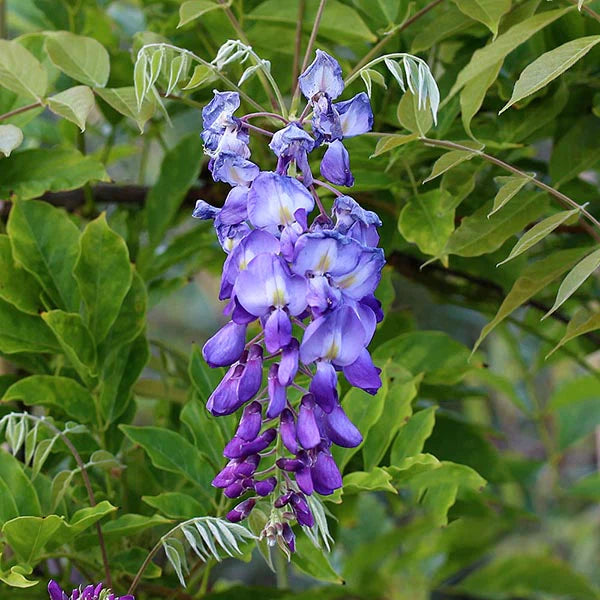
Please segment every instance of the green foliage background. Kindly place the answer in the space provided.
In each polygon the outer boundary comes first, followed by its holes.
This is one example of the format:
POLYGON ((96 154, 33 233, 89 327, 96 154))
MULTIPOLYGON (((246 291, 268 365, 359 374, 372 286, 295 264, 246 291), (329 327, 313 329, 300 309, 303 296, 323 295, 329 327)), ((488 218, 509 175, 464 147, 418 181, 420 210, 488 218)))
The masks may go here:
MULTIPOLYGON (((306 49, 319 0, 0 0, 0 431, 3 437, 0 452, 0 595, 17 599, 42 598, 49 576, 68 582, 74 568, 83 580, 101 580, 105 573, 96 528, 101 526, 115 591, 124 595, 151 548, 158 542, 156 557, 142 575, 136 598, 386 598, 397 600, 456 598, 599 598, 600 400, 598 283, 600 215, 600 1, 482 0, 327 0, 315 45, 335 55, 352 79, 347 94, 371 87, 376 132, 348 142, 356 184, 352 196, 383 217, 382 240, 388 262, 379 293, 387 314, 372 344, 375 362, 383 368, 384 388, 373 398, 356 389, 344 394, 343 405, 366 439, 359 449, 338 449, 336 460, 344 469, 344 491, 322 501, 333 542, 322 528, 314 544, 301 533, 290 567, 274 555, 277 577, 269 570, 267 546, 240 538, 241 561, 216 562, 234 549, 227 542, 201 561, 190 551, 182 522, 208 528, 198 517, 222 517, 229 501, 210 486, 234 421, 209 417, 202 405, 222 375, 205 366, 198 347, 223 319, 215 300, 223 256, 209 227, 189 218, 195 198, 220 204, 227 190, 209 180, 200 137, 202 107, 224 82, 208 68, 186 64, 179 52, 154 45, 133 68, 143 45, 169 43, 210 62, 227 39, 240 39, 266 60, 288 103, 292 94, 297 21, 302 14, 301 47, 306 49), (442 100, 436 125, 410 92, 403 92, 383 61, 356 75, 372 57, 407 51, 425 59, 438 83, 442 100), (139 103, 145 68, 155 83, 139 103)), ((268 106, 261 72, 241 84, 248 97, 268 106)), ((262 144, 252 148, 263 169, 275 163, 262 144)), ((228 65, 221 74, 236 83, 247 65, 228 65)), ((257 509, 249 526, 257 534, 263 524, 257 509)))

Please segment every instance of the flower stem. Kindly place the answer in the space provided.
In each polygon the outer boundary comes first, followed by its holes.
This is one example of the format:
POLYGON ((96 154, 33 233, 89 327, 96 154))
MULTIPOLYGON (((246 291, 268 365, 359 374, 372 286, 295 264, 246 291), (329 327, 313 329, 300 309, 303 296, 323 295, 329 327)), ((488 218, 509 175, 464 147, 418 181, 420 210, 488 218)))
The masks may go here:
POLYGON ((243 116, 240 120, 244 122, 248 121, 249 119, 256 118, 268 118, 277 119, 285 124, 289 124, 289 120, 280 115, 276 113, 270 112, 257 112, 253 113, 250 113, 243 116))
POLYGON ((248 128, 261 134, 266 136, 271 137, 275 134, 269 131, 251 124, 246 122, 243 124, 248 128))
MULTIPOLYGON (((327 0, 320 0, 315 19, 304 57, 300 72, 304 72, 307 66, 318 31, 327 0)), ((293 111, 298 101, 300 93, 300 89, 298 81, 296 81, 296 85, 293 96, 291 106, 291 111, 293 111)))
POLYGON ((315 200, 320 212, 323 216, 327 217, 327 214, 321 201, 313 185, 312 184, 309 188, 315 200))
POLYGON ((437 140, 425 137, 419 138, 425 145, 444 148, 452 150, 459 150, 471 152, 479 156, 487 161, 521 177, 528 178, 534 185, 553 196, 562 204, 569 207, 578 209, 579 211, 590 223, 583 222, 582 226, 596 241, 600 241, 600 223, 585 207, 580 205, 571 198, 516 167, 482 151, 473 149, 455 142, 444 140, 437 140))
POLYGON ((313 181, 315 185, 317 185, 325 188, 329 190, 339 197, 339 196, 343 196, 344 194, 331 185, 325 182, 320 180, 314 179, 313 181))

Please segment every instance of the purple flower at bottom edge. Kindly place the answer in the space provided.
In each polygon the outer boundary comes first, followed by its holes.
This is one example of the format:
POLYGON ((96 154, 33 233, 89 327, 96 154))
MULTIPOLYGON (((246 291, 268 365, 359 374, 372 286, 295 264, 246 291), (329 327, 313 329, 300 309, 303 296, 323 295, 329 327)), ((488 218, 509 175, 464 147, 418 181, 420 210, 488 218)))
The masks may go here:
POLYGON ((123 596, 117 596, 109 590, 103 590, 103 584, 91 585, 86 586, 82 591, 80 587, 73 590, 70 596, 65 593, 56 581, 50 580, 48 584, 48 591, 50 600, 98 600, 102 591, 106 600, 135 600, 134 596, 130 594, 123 596))

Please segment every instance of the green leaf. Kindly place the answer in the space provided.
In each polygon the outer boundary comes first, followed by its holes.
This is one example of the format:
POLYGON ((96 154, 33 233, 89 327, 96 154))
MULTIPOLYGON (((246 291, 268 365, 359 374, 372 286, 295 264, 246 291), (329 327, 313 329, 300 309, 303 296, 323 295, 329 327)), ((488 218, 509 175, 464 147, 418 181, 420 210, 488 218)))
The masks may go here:
POLYGON ((526 67, 521 74, 514 88, 510 99, 500 112, 501 113, 517 102, 543 88, 569 68, 590 51, 594 46, 600 42, 600 35, 579 38, 566 43, 544 54, 526 67))
POLYGON ((122 303, 118 314, 101 347, 100 354, 106 355, 124 345, 130 343, 142 333, 146 322, 146 312, 148 301, 147 291, 144 282, 134 267, 132 271, 132 278, 131 285, 122 303))
POLYGON ((221 426, 220 419, 216 419, 206 410, 205 405, 196 398, 193 398, 186 403, 181 412, 181 421, 186 424, 194 440, 196 447, 203 452, 211 459, 214 466, 219 467, 222 462, 222 449, 228 441, 225 436, 221 426))
POLYGON ((400 366, 390 363, 386 369, 385 374, 389 379, 382 412, 377 422, 371 427, 362 448, 364 467, 367 471, 373 470, 383 459, 390 444, 398 431, 409 418, 412 413, 411 403, 417 393, 417 388, 415 379, 410 372, 400 366))
POLYGON ((538 223, 526 232, 515 245, 507 258, 500 262, 497 266, 501 265, 521 254, 542 240, 558 227, 570 218, 579 212, 579 208, 566 211, 562 211, 547 218, 538 223))
POLYGON ((12 587, 21 588, 28 588, 36 585, 40 582, 27 579, 21 571, 22 569, 19 565, 15 565, 7 572, 0 572, 0 580, 12 587))
POLYGON ((388 135, 381 137, 378 141, 374 152, 370 158, 376 157, 395 148, 411 142, 419 138, 419 133, 410 133, 412 134, 400 135, 388 135))
POLYGON ((560 307, 587 279, 600 265, 600 248, 582 259, 567 275, 561 284, 558 291, 556 299, 552 307, 542 318, 542 320, 548 317, 560 307))
POLYGON ((54 535, 61 527, 63 523, 63 518, 56 515, 50 515, 46 517, 24 516, 18 517, 5 523, 2 528, 2 532, 9 544, 21 560, 26 564, 33 566, 37 563, 38 559, 46 545, 52 540, 54 535))
POLYGON ((9 354, 24 352, 52 353, 60 351, 60 347, 55 337, 40 317, 21 312, 14 306, 0 299, 0 351, 9 354))
POLYGON ((457 92, 467 83, 500 61, 503 61, 506 56, 536 33, 574 8, 570 6, 537 14, 518 23, 499 36, 492 42, 474 52, 469 63, 461 70, 448 96, 447 100, 457 92))
POLYGON ((414 54, 427 50, 440 41, 459 33, 473 26, 473 21, 464 14, 459 11, 452 5, 446 2, 447 6, 447 10, 441 14, 437 14, 435 18, 435 26, 422 27, 417 32, 412 42, 410 52, 414 54))
POLYGON ((508 556, 497 558, 470 574, 459 584, 450 588, 457 593, 461 593, 480 598, 493 598, 499 600, 508 600, 515 597, 532 598, 548 594, 554 597, 567 597, 574 600, 589 600, 598 597, 598 590, 582 575, 572 570, 568 563, 546 555, 518 554, 512 553, 508 556))
POLYGON ((463 219, 460 225, 450 237, 442 253, 470 257, 490 253, 496 250, 510 237, 514 235, 545 212, 547 207, 547 201, 543 193, 530 194, 518 203, 512 203, 502 211, 494 214, 489 219, 487 216, 492 208, 491 203, 487 203, 470 216, 463 219))
POLYGON ((59 409, 78 422, 89 423, 95 419, 95 407, 94 400, 90 393, 74 380, 67 377, 48 375, 33 375, 20 380, 9 388, 2 399, 3 402, 20 400, 27 405, 40 405, 59 409))
MULTIPOLYGON (((111 556, 111 568, 116 569, 120 572, 125 573, 133 577, 136 575, 148 554, 147 550, 140 547, 134 547, 111 556)), ((154 579, 160 577, 162 573, 162 569, 154 562, 150 562, 145 569, 143 575, 143 579, 154 579)))
POLYGON ((529 177, 515 176, 500 176, 495 178, 495 181, 501 185, 494 199, 492 209, 488 216, 488 218, 503 207, 506 204, 531 180, 529 177))
POLYGON ((142 501, 164 514, 166 517, 184 520, 203 515, 207 512, 207 508, 195 498, 187 494, 179 492, 164 492, 156 496, 143 496, 142 501))
POLYGON ((454 340, 444 332, 430 331, 418 331, 404 334, 394 338, 377 347, 373 354, 375 364, 380 364, 386 360, 390 360, 396 365, 402 366, 414 375, 424 373, 423 382, 435 385, 451 385, 459 382, 475 366, 469 363, 469 350, 462 344, 454 340))
POLYGON ((428 106, 419 107, 418 101, 417 97, 413 95, 411 91, 407 91, 402 97, 397 108, 397 117, 401 125, 412 133, 424 136, 430 130, 433 125, 433 118, 428 106))
POLYGON ((412 196, 407 204, 403 207, 398 220, 398 228, 403 237, 408 241, 416 244, 424 254, 438 256, 443 250, 450 236, 454 230, 454 210, 448 210, 448 194, 438 188, 429 192, 412 196))
POLYGON ((47 88, 47 73, 35 56, 16 41, 0 40, 0 85, 22 96, 40 101, 44 98, 47 88))
POLYGON ((23 141, 23 134, 21 129, 11 124, 6 125, 0 125, 0 150, 4 155, 5 157, 9 157, 12 151, 21 145, 23 141))
POLYGON ((83 132, 85 128, 86 121, 95 104, 94 96, 92 90, 86 86, 75 86, 51 97, 47 99, 48 106, 52 112, 69 120, 76 124, 83 132))
POLYGON ((154 466, 161 469, 181 475, 188 481, 196 485, 208 499, 212 498, 211 488, 210 484, 214 475, 205 456, 184 438, 176 432, 157 427, 137 427, 125 425, 120 425, 120 429, 132 442, 141 446, 149 456, 154 466))
POLYGON ((581 173, 594 166, 600 158, 600 148, 597 142, 600 132, 600 120, 590 114, 579 119, 569 127, 565 135, 555 143, 550 161, 550 174, 555 186, 559 185, 576 177, 581 173))
POLYGON ((494 35, 497 36, 499 22, 502 16, 511 9, 511 0, 455 0, 458 7, 463 13, 487 26, 494 35))
POLYGON ((392 477, 388 472, 379 467, 375 467, 368 472, 362 471, 355 471, 343 477, 343 491, 345 495, 367 491, 385 491, 397 494, 397 490, 391 484, 392 477))
POLYGON ((302 572, 312 577, 325 582, 338 584, 344 583, 342 579, 333 568, 330 563, 327 555, 324 550, 313 545, 307 536, 301 535, 296 538, 296 551, 292 556, 292 562, 294 566, 302 572))
POLYGON ((501 305, 493 320, 484 327, 473 349, 473 353, 489 333, 510 314, 570 268, 585 254, 589 252, 589 248, 575 248, 557 252, 528 266, 517 280, 501 305))
POLYGON ((460 92, 460 103, 463 127, 469 136, 475 139, 471 129, 471 121, 482 105, 487 91, 497 78, 504 61, 499 61, 482 72, 467 83, 460 92))
POLYGON ((563 345, 581 335, 600 329, 600 313, 591 313, 584 308, 580 308, 567 325, 565 333, 563 337, 559 342, 546 357, 547 358, 563 345))
POLYGON ((99 403, 102 416, 107 422, 111 422, 118 418, 126 409, 131 395, 131 390, 149 359, 149 350, 146 336, 142 334, 128 344, 117 348, 104 359, 104 366, 102 371, 99 403))
POLYGON ((50 328, 55 335, 64 353, 73 366, 84 381, 89 377, 95 375, 96 371, 97 356, 96 349, 91 333, 78 313, 70 313, 60 310, 54 310, 40 314, 42 318, 50 328))
MULTIPOLYGON (((338 40, 342 37, 349 40, 360 40, 375 43, 378 39, 369 29, 356 10, 336 0, 328 0, 325 6, 319 28, 319 35, 332 40, 338 40)), ((256 9, 246 15, 246 19, 253 20, 259 20, 282 23, 295 27, 298 14, 299 0, 288 0, 284 3, 277 0, 267 0, 259 5, 256 9)), ((305 31, 310 32, 313 26, 317 12, 319 0, 306 0, 303 24, 305 31)))
POLYGON ((576 377, 562 384, 552 395, 546 409, 546 414, 553 417, 558 429, 558 445, 560 449, 564 450, 592 433, 600 423, 600 407, 597 400, 600 389, 600 381, 594 376, 587 376, 583 377, 576 377))
POLYGON ((63 148, 38 148, 23 151, 16 154, 8 161, 0 161, 0 196, 25 200, 41 196, 48 191, 52 192, 65 191, 79 188, 91 180, 106 181, 110 180, 101 162, 90 156, 83 156, 78 150, 63 148))
POLYGON ((141 132, 143 132, 144 124, 153 116, 155 109, 155 104, 153 99, 148 96, 145 97, 140 110, 137 106, 137 100, 134 87, 122 87, 120 88, 113 88, 97 89, 96 92, 100 97, 116 111, 125 116, 135 120, 141 132))
POLYGON ((223 369, 211 369, 207 364, 202 355, 200 347, 193 343, 188 371, 190 379, 201 400, 206 402, 224 375, 223 369))
POLYGON ((137 514, 126 514, 108 522, 103 525, 103 534, 108 540, 129 537, 146 530, 150 528, 171 523, 172 521, 159 515, 150 516, 137 514))
POLYGON ((400 430, 397 437, 392 446, 390 461, 391 465, 399 464, 402 460, 416 455, 422 452, 425 442, 432 433, 435 423, 435 416, 436 406, 431 406, 414 414, 400 430))
POLYGON ((437 159, 433 166, 431 174, 422 183, 426 183, 441 175, 447 171, 463 162, 471 159, 476 155, 476 151, 456 150, 447 152, 437 159))
POLYGON ((181 88, 185 91, 201 87, 208 84, 216 78, 214 70, 209 67, 205 65, 196 65, 193 72, 191 77, 184 88, 181 88))
POLYGON ((81 509, 75 512, 68 523, 63 520, 61 528, 56 532, 51 541, 51 546, 56 547, 66 543, 69 543, 80 534, 106 516, 118 510, 118 509, 105 499, 94 506, 81 509))
POLYGON ((110 69, 110 61, 108 52, 98 41, 90 37, 82 36, 63 31, 50 33, 46 40, 46 48, 48 55, 55 66, 74 79, 88 86, 104 88, 108 80, 110 69))
POLYGON ((22 463, 6 451, 0 451, 0 524, 21 515, 32 515, 37 516, 42 514, 40 502, 37 493, 28 477, 25 473, 22 463))
POLYGON ((211 0, 188 0, 181 5, 179 11, 179 22, 177 26, 178 28, 200 17, 206 13, 216 9, 223 8, 230 5, 232 2, 222 3, 220 4, 211 0))
POLYGON ((202 160, 202 139, 195 133, 185 137, 163 157, 160 174, 156 183, 150 191, 146 200, 146 211, 150 241, 154 246, 163 239, 165 233, 172 222, 188 190, 194 183, 198 177, 202 160))
POLYGON ((2 278, 0 281, 0 298, 12 304, 21 311, 34 315, 38 315, 42 307, 40 300, 41 288, 35 279, 26 271, 17 265, 13 259, 11 246, 9 236, 2 234, 0 237, 0 273, 2 273, 2 278))
POLYGON ((86 310, 86 320, 92 334, 97 343, 102 342, 116 319, 132 282, 132 272, 127 245, 123 239, 108 226, 104 212, 99 217, 87 225, 80 238, 80 253, 74 271, 86 310))

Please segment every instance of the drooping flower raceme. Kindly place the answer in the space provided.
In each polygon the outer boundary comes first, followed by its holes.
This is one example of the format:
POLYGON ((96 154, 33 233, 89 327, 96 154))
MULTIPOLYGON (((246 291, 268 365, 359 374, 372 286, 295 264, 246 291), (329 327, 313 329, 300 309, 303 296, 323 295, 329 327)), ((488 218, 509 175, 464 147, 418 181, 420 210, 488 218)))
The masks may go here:
POLYGON ((218 417, 242 410, 238 428, 222 453, 229 461, 212 482, 230 498, 244 498, 226 516, 235 523, 246 518, 258 502, 270 502, 269 520, 263 531, 268 540, 293 551, 295 544, 292 521, 311 528, 315 521, 307 498, 314 493, 329 495, 342 486, 342 476, 332 455, 332 445, 354 447, 362 443, 362 435, 345 413, 338 396, 338 378, 341 372, 349 384, 374 395, 381 386, 380 374, 367 349, 378 322, 383 318, 380 304, 374 295, 385 261, 377 230, 381 222, 376 214, 361 207, 353 198, 337 191, 327 183, 313 178, 308 156, 321 145, 327 146, 320 165, 321 175, 333 185, 353 186, 350 158, 342 139, 370 131, 374 120, 367 95, 362 93, 347 101, 333 102, 344 90, 340 66, 335 59, 318 49, 316 59, 299 78, 300 88, 312 109, 311 132, 306 131, 304 120, 292 121, 273 134, 269 146, 277 159, 275 171, 262 171, 250 158, 247 118, 233 116, 241 104, 235 92, 217 93, 203 111, 204 127, 202 134, 213 178, 233 186, 220 210, 199 199, 193 216, 213 220, 217 236, 226 255, 218 298, 228 301, 224 312, 231 320, 204 345, 203 354, 209 366, 229 368, 208 400, 207 409, 218 417), (337 193, 330 216, 322 207, 314 185, 324 186, 337 193), (248 342, 248 328, 258 323, 260 334, 248 342), (311 219, 316 206, 320 213, 311 219))
POLYGON ((133 596, 129 594, 124 596, 118 597, 108 589, 104 588, 102 583, 95 585, 89 585, 85 587, 80 587, 73 590, 70 595, 63 591, 56 581, 51 580, 48 585, 48 591, 50 600, 135 600, 133 596))

